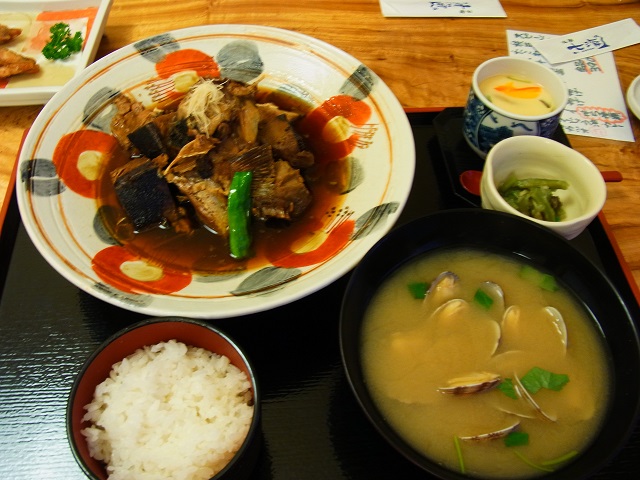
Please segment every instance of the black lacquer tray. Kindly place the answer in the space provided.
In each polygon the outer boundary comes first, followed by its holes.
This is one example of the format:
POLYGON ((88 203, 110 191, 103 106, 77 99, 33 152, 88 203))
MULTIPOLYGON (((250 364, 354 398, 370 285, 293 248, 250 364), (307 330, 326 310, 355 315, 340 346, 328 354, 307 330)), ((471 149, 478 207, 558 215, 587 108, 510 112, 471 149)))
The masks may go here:
MULTIPOLYGON (((341 299, 349 275, 307 298, 268 312, 214 322, 243 346, 256 368, 256 374, 263 393, 263 418, 262 451, 253 476, 257 479, 406 479, 430 478, 386 444, 364 416, 352 394, 343 371, 338 344, 338 328, 341 299)), ((20 222, 14 195, 10 203, 0 241, 0 479, 79 479, 84 477, 68 446, 65 428, 65 406, 74 378, 88 355, 104 340, 118 330, 145 317, 102 302, 73 286, 52 269, 35 249, 20 222)), ((482 167, 461 136, 461 109, 447 109, 442 112, 408 112, 414 132, 417 154, 416 176, 410 198, 399 223, 437 210, 456 207, 477 208, 478 199, 465 193, 456 182, 462 169, 482 167)), ((572 243, 601 267, 617 287, 635 319, 640 319, 640 310, 627 276, 629 271, 620 261, 600 216, 572 243)), ((640 449, 640 428, 636 431, 612 462, 592 478, 640 478, 640 464, 635 460, 640 449)), ((560 131, 560 140, 567 142, 560 131)))

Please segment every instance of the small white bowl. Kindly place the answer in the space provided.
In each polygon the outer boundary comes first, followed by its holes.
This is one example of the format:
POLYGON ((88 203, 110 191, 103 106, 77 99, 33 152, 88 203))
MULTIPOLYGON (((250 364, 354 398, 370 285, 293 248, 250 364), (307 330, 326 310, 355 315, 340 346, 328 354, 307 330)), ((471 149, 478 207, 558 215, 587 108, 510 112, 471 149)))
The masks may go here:
POLYGON ((640 76, 637 76, 632 82, 629 87, 627 91, 626 97, 627 103, 630 109, 635 116, 640 120, 640 76))
POLYGON ((482 208, 501 211, 519 216, 544 226, 569 239, 576 238, 600 212, 606 199, 606 185, 600 171, 588 158, 571 148, 551 139, 534 136, 516 136, 501 141, 489 151, 484 167, 481 184, 482 208), (520 212, 508 204, 498 191, 498 187, 512 173, 521 179, 528 178, 542 178, 564 180, 570 184, 568 189, 554 192, 562 201, 566 216, 564 220, 555 222, 535 219, 520 212))

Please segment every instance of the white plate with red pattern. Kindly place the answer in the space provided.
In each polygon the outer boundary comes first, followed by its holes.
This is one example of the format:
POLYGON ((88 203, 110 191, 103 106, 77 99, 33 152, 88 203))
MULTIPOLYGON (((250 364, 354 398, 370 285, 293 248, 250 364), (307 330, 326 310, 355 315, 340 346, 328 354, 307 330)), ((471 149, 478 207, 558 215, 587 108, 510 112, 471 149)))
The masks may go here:
POLYGON ((18 202, 24 225, 40 253, 61 275, 81 289, 106 302, 140 313, 157 316, 181 315, 196 318, 232 317, 266 310, 295 301, 326 286, 347 273, 394 224, 406 203, 412 185, 415 163, 414 139, 408 119, 396 97, 377 75, 352 56, 322 41, 294 32, 269 27, 245 25, 210 25, 169 32, 136 42, 97 61, 68 83, 48 102, 30 130, 19 158, 18 202), (311 107, 305 119, 315 119, 309 130, 316 156, 323 162, 349 162, 351 175, 349 187, 335 197, 334 203, 315 212, 314 221, 304 237, 274 241, 257 259, 246 262, 236 271, 223 274, 152 258, 147 250, 114 239, 104 227, 105 213, 100 184, 107 173, 108 158, 119 147, 110 130, 114 98, 124 93, 148 106, 160 105, 177 92, 175 80, 186 71, 194 71, 203 76, 216 76, 249 82, 259 79, 261 88, 282 91, 311 107))
POLYGON ((63 85, 76 76, 95 58, 113 0, 67 0, 45 1, 23 0, 0 0, 0 23, 11 29, 20 29, 20 34, 7 43, 1 46, 21 55, 34 59, 39 67, 38 73, 27 73, 0 79, 0 106, 37 105, 46 103, 63 85), (50 37, 50 27, 57 23, 67 23, 72 33, 80 32, 84 40, 82 51, 63 60, 50 60, 45 58, 41 51, 50 37))

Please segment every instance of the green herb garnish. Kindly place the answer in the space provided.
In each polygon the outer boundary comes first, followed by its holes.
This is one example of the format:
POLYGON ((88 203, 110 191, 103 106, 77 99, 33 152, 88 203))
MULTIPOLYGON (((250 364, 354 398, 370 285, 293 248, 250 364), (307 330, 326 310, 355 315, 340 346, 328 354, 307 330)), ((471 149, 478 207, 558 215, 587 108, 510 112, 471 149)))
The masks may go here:
POLYGON ((466 469, 462 453, 462 451, 459 438, 456 436, 454 436, 454 443, 457 456, 460 470, 461 473, 464 474, 466 473, 466 469))
POLYGON ((573 450, 559 457, 541 462, 541 465, 546 466, 553 466, 562 463, 564 463, 578 455, 579 451, 573 450))
POLYGON ((425 282, 414 282, 407 285, 410 293, 414 299, 423 299, 425 296, 429 286, 429 284, 425 282))
MULTIPOLYGON (((538 392, 541 388, 546 388, 550 390, 559 391, 563 388, 565 384, 569 382, 569 377, 565 374, 557 374, 538 367, 533 367, 519 380, 529 393, 534 394, 538 392)), ((519 398, 511 378, 504 378, 497 387, 500 391, 510 398, 515 399, 519 398)))
POLYGON ((537 393, 541 388, 545 388, 556 391, 560 391, 569 380, 569 377, 565 374, 559 374, 553 373, 538 367, 534 367, 520 379, 527 391, 533 394, 537 393))
POLYGON ((496 387, 501 391, 510 398, 514 399, 518 399, 518 395, 516 391, 511 378, 506 378, 496 387))
POLYGON ((72 35, 69 25, 65 23, 57 23, 50 28, 51 37, 49 41, 42 50, 43 55, 50 60, 58 60, 65 59, 73 54, 81 51, 83 43, 82 32, 77 32, 72 35))
POLYGON ((548 472, 553 472, 553 469, 546 466, 539 465, 535 463, 530 460, 520 452, 514 449, 513 453, 517 456, 524 462, 531 467, 541 471, 548 472))
POLYGON ((529 434, 525 432, 513 431, 508 434, 504 439, 504 442, 507 447, 522 446, 529 444, 529 434))

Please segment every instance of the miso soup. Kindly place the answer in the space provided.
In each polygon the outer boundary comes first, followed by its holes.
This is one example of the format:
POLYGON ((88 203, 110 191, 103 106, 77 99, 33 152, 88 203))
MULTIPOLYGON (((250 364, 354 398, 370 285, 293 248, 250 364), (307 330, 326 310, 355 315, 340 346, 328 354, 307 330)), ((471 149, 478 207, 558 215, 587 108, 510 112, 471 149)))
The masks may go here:
POLYGON ((457 249, 424 256, 402 267, 381 285, 365 315, 362 337, 362 356, 365 379, 374 401, 393 428, 419 452, 453 470, 482 478, 524 478, 538 476, 560 468, 584 451, 598 432, 607 408, 610 377, 609 354, 597 324, 571 294, 551 276, 513 259, 481 251, 457 249))
POLYGON ((479 86, 480 90, 491 103, 507 111, 518 115, 529 116, 543 115, 552 112, 556 107, 555 103, 550 94, 544 86, 524 78, 504 75, 496 75, 487 78, 480 82, 479 86))

